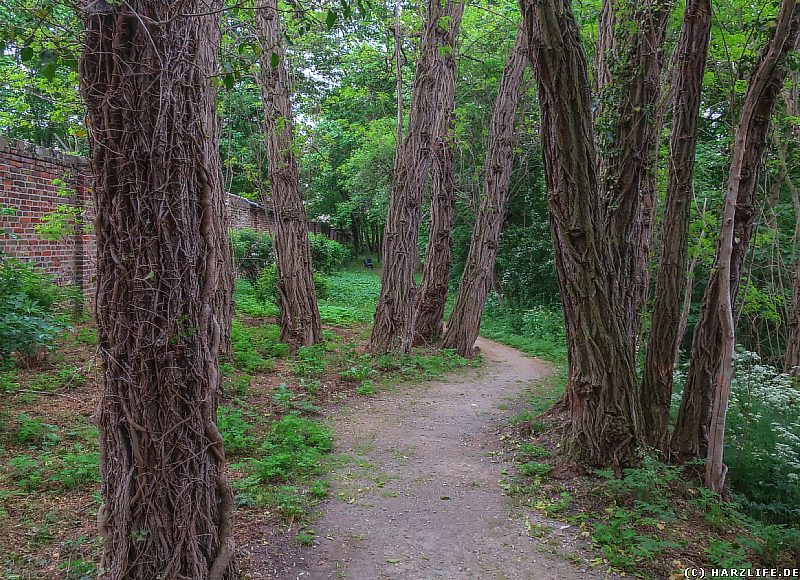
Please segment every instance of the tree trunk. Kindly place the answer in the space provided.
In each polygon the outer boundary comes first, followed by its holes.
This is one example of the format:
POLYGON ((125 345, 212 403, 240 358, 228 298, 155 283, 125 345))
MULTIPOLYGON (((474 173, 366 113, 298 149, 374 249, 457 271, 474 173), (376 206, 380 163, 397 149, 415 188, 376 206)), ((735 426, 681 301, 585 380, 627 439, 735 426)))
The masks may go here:
POLYGON ((534 0, 523 5, 525 24, 531 37, 531 57, 538 82, 542 137, 551 226, 569 346, 571 430, 577 454, 592 464, 622 466, 635 461, 641 441, 641 419, 634 365, 634 352, 630 349, 622 302, 618 302, 613 287, 614 273, 599 194, 587 64, 579 32, 569 0, 534 0))
POLYGON ((792 299, 792 304, 787 323, 787 346, 784 364, 785 372, 794 376, 800 376, 800 256, 798 252, 800 245, 800 194, 788 173, 785 177, 791 191, 796 223, 792 244, 792 254, 794 258, 793 292, 792 299))
MULTIPOLYGON (((788 173, 788 169, 785 163, 785 157, 781 158, 784 177, 791 194, 795 216, 795 228, 792 240, 792 254, 794 261, 793 287, 791 309, 788 314, 787 321, 787 345, 784 366, 785 372, 796 377, 800 377, 800 192, 788 173)), ((800 99, 798 77, 797 71, 792 71, 791 76, 791 88, 785 93, 786 110, 788 114, 795 118, 799 117, 800 99)), ((800 136, 800 124, 794 123, 790 135, 796 139, 800 136)))
POLYGON ((321 322, 313 283, 311 254, 308 236, 308 225, 303 204, 303 197, 299 187, 299 169, 293 146, 293 127, 289 88, 288 67, 286 63, 282 29, 277 0, 258 0, 256 13, 262 52, 260 73, 259 77, 264 107, 264 124, 272 198, 263 200, 265 207, 272 203, 276 226, 274 241, 278 278, 278 293, 281 316, 281 340, 294 349, 319 343, 322 339, 321 322))
POLYGON ((646 439, 649 445, 660 449, 664 447, 672 392, 675 355, 677 348, 682 296, 686 284, 689 226, 693 193, 693 178, 701 91, 711 27, 711 0, 690 0, 685 13, 683 25, 676 49, 673 79, 675 83, 673 113, 668 164, 668 178, 661 253, 651 327, 642 382, 642 405, 646 439))
POLYGON ((614 272, 615 289, 623 306, 630 348, 635 350, 643 301, 647 294, 649 254, 652 240, 653 214, 655 207, 658 138, 663 118, 658 112, 657 102, 659 94, 666 27, 674 5, 673 0, 645 0, 623 7, 632 14, 623 22, 617 25, 615 45, 616 59, 609 66, 617 72, 606 83, 598 99, 602 113, 596 117, 598 126, 614 128, 601 131, 599 140, 600 162, 600 189, 607 232, 610 238, 614 272))
POLYGON ((101 567, 108 578, 215 579, 234 576, 232 521, 233 495, 225 473, 223 441, 215 424, 221 384, 217 355, 229 344, 233 281, 220 162, 215 92, 211 81, 218 71, 216 53, 220 37, 220 4, 187 0, 171 3, 149 0, 132 0, 128 3, 84 2, 85 44, 79 76, 88 111, 98 254, 96 306, 100 356, 103 363, 101 398, 98 410, 102 504, 98 511, 98 530, 104 541, 101 567))
POLYGON ((499 245, 502 224, 505 218, 513 160, 512 154, 515 141, 514 121, 521 94, 522 78, 529 61, 527 30, 521 25, 513 48, 506 62, 493 111, 484 169, 484 192, 477 211, 468 254, 455 302, 443 340, 443 346, 457 351, 462 356, 471 358, 479 331, 486 297, 493 280, 495 260, 499 245))
POLYGON ((429 236, 422 279, 416 298, 414 329, 416 334, 415 343, 435 343, 441 338, 445 306, 448 292, 452 259, 452 224, 455 207, 454 175, 455 155, 453 136, 456 72, 456 43, 465 4, 458 1, 446 0, 441 19, 447 30, 436 53, 432 72, 437 79, 436 94, 436 123, 432 146, 433 156, 431 167, 431 216, 429 236))
POLYGON ((782 85, 786 70, 786 54, 796 46, 800 24, 800 12, 796 7, 796 0, 786 0, 782 5, 778 30, 762 53, 759 63, 749 85, 736 134, 729 184, 729 189, 735 185, 736 200, 734 213, 730 267, 723 266, 728 279, 721 282, 720 259, 724 257, 725 240, 721 237, 717 252, 717 266, 712 273, 704 298, 693 340, 691 360, 674 433, 671 442, 673 450, 681 459, 706 456, 714 393, 712 388, 726 359, 727 329, 722 329, 725 322, 720 316, 726 306, 720 303, 720 287, 727 289, 731 303, 736 302, 743 264, 754 228, 754 221, 759 212, 755 208, 755 196, 758 177, 763 161, 771 115, 782 85))
POLYGON ((414 336, 413 320, 415 299, 414 274, 419 261, 418 238, 424 184, 431 161, 431 148, 436 121, 437 97, 435 90, 438 81, 433 74, 436 59, 445 42, 447 27, 441 25, 443 6, 439 0, 428 0, 422 41, 412 91, 411 111, 406 136, 396 155, 387 218, 384 231, 382 253, 381 289, 376 310, 375 321, 368 347, 371 352, 385 352, 398 349, 410 352, 414 336))

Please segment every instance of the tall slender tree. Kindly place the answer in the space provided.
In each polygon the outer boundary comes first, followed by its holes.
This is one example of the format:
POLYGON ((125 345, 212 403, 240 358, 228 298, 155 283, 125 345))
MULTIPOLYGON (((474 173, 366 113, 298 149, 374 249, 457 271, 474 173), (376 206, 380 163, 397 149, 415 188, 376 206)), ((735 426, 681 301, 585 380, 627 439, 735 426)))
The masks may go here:
MULTIPOLYGON (((710 429, 719 432, 720 424, 724 430, 724 407, 728 401, 719 402, 716 424, 711 425, 712 407, 716 391, 724 391, 729 380, 719 383, 719 378, 729 373, 730 340, 733 334, 733 324, 727 319, 728 303, 736 303, 742 269, 754 228, 755 217, 760 213, 756 207, 756 189, 767 143, 771 116, 786 76, 787 56, 797 45, 800 32, 800 11, 795 0, 784 0, 772 38, 763 50, 757 67, 749 83, 736 133, 723 224, 723 228, 731 227, 732 231, 723 230, 717 249, 717 262, 705 293, 693 339, 691 359, 677 420, 671 443, 674 451, 681 457, 702 457, 707 454, 710 429), (731 204, 734 209, 727 223, 731 204)), ((714 458, 717 481, 721 459, 714 458)), ((718 438, 715 443, 722 445, 718 438)))
POLYGON ((456 44, 464 8, 463 1, 446 0, 439 26, 444 29, 441 45, 435 55, 432 73, 436 78, 435 126, 432 147, 429 241, 427 245, 422 279, 416 297, 414 328, 417 342, 432 343, 441 339, 445 306, 449 285, 452 260, 452 225, 455 206, 454 174, 455 170, 455 154, 453 138, 456 79, 456 44))
POLYGON ((444 49, 449 30, 442 16, 445 3, 438 0, 428 0, 424 20, 424 26, 417 65, 415 72, 409 121, 406 135, 396 154, 392 180, 389 206, 383 238, 381 284, 374 325, 369 342, 369 349, 375 353, 399 349, 408 352, 412 347, 414 335, 414 312, 415 300, 414 273, 419 259, 418 238, 424 185, 431 162, 431 150, 436 124, 437 102, 437 79, 433 72, 440 51, 444 49))
POLYGON ((502 225, 505 218, 513 160, 512 154, 515 141, 514 123, 521 92, 523 74, 528 65, 528 35, 524 26, 520 26, 512 50, 507 59, 495 101, 489 133, 489 139, 484 166, 483 191, 475 218, 469 251, 454 305, 443 340, 443 347, 454 349, 464 357, 471 357, 479 332, 486 297, 492 281, 502 225))
POLYGON ((216 579, 233 576, 232 491, 225 474, 223 441, 215 423, 221 384, 217 355, 228 346, 231 314, 232 271, 219 157, 215 91, 211 82, 218 71, 216 55, 220 35, 220 2, 133 0, 123 3, 81 2, 85 25, 85 45, 80 64, 81 87, 88 111, 98 254, 96 306, 100 357, 103 363, 101 399, 98 412, 102 504, 98 511, 98 530, 104 541, 101 566, 108 578, 175 578, 216 579))
POLYGON ((681 31, 673 59, 674 98, 668 160, 668 177, 662 234, 662 246, 650 332, 642 383, 642 402, 646 441, 652 446, 660 448, 665 444, 667 422, 672 395, 674 363, 678 346, 682 298, 686 283, 689 227, 693 189, 694 163, 698 132, 698 119, 703 78, 711 28, 711 0, 688 0, 681 31))
POLYGON ((735 228, 735 218, 740 191, 740 183, 752 177, 756 179, 764 159, 756 160, 755 167, 747 167, 747 147, 751 146, 750 131, 760 131, 760 123, 753 124, 757 114, 765 114, 768 125, 773 106, 766 110, 760 109, 763 94, 767 93, 767 101, 776 101, 773 91, 779 92, 786 72, 781 63, 785 58, 785 54, 796 47, 800 28, 800 12, 796 0, 784 0, 777 18, 775 30, 749 83, 735 135, 726 197, 722 218, 722 226, 717 255, 717 282, 715 299, 718 309, 720 343, 719 348, 719 366, 715 374, 715 384, 713 388, 705 479, 706 486, 716 492, 721 492, 725 484, 727 469, 723 461, 725 426, 733 372, 733 358, 735 346, 735 332, 733 311, 732 268, 735 228), (756 176, 748 175, 745 170, 755 170, 756 176))
POLYGON ((264 125, 271 192, 263 205, 273 208, 276 225, 274 242, 278 275, 278 297, 281 314, 281 340, 294 348, 316 344, 322 340, 321 322, 314 288, 308 227, 299 180, 298 162, 293 148, 293 120, 291 107, 288 68, 285 57, 284 37, 277 0, 258 0, 256 14, 262 58, 259 77, 264 107, 264 125))

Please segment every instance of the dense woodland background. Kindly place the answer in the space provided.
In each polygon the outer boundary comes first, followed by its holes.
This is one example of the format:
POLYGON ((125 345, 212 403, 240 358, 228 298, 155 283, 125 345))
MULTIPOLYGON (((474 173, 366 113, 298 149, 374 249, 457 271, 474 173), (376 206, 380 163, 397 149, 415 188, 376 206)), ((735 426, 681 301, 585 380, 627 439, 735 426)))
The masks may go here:
MULTIPOLYGON (((204 84, 188 87, 172 76, 174 119, 203 119, 203 129, 181 122, 158 135, 222 180, 213 189, 272 203, 280 228, 271 236, 234 232, 232 260, 219 223, 194 232, 228 274, 208 266, 197 279, 181 279, 191 291, 169 290, 172 313, 200 295, 230 317, 234 265, 240 275, 237 296, 279 306, 280 336, 293 353, 323 342, 328 275, 348 262, 371 258, 382 275, 376 322, 366 349, 376 355, 438 343, 453 308, 443 344, 469 357, 474 337, 454 330, 477 309, 454 303, 469 261, 470 243, 491 211, 489 174, 506 159, 511 169, 496 255, 480 270, 490 275, 482 322, 477 308, 482 334, 565 366, 565 393, 549 412, 569 414, 572 457, 617 476, 655 460, 682 465, 687 473, 706 469, 705 483, 761 523, 781 531, 775 554, 794 550, 800 518, 800 258, 800 56, 800 12, 795 1, 565 2, 559 1, 379 4, 343 1, 339 4, 231 3, 199 18, 208 29, 181 28, 208 75, 204 84), (452 188, 451 236, 452 262, 437 310, 434 284, 425 282, 437 242, 438 190, 452 188), (521 54, 519 102, 510 104, 509 138, 499 139, 497 118, 514 54, 521 54), (351 232, 352 248, 336 248, 307 235, 305 218, 351 232), (411 311, 430 313, 431 327, 412 329, 411 311), (493 159, 490 145, 503 142, 511 151, 493 159), (403 197, 417 179, 418 207, 403 197), (730 297, 731 329, 726 328, 724 296, 730 297), (432 72, 453 70, 452 85, 432 72), (415 304, 411 279, 422 288, 415 304), (435 137, 422 142, 428 124, 435 137)), ((47 2, 19 1, 0 7, 0 134, 93 157, 98 178, 95 200, 100 216, 118 201, 120 182, 149 204, 157 201, 140 182, 134 162, 116 167, 98 151, 114 150, 114 131, 136 135, 132 119, 105 117, 103 94, 119 91, 133 100, 140 86, 105 71, 113 44, 112 4, 100 11, 47 2)), ((108 314, 127 291, 134 302, 136 283, 122 290, 117 263, 102 258, 122 251, 121 231, 147 238, 147 224, 115 223, 110 210, 108 223, 100 219, 100 344, 111 349, 118 319, 108 314)), ((205 183, 178 154, 163 163, 192 199, 205 183)), ((136 50, 115 55, 142 79, 153 65, 139 38, 136 50)), ((197 497, 214 520, 229 490, 197 497)), ((222 356, 230 334, 223 323, 221 343, 196 344, 198 360, 219 349, 222 356)), ((124 350, 145 370, 152 362, 131 342, 124 350)), ((212 327, 200 307, 180 315, 212 327)), ((140 9, 157 23, 160 7, 145 1, 140 9)), ((201 469, 223 472, 221 459, 211 457, 201 469)), ((128 148, 150 151, 153 135, 128 148)), ((155 110, 163 93, 141 99, 155 110)), ((150 262, 143 258, 134 268, 146 277, 150 262)), ((106 467, 102 479, 125 478, 106 467)))

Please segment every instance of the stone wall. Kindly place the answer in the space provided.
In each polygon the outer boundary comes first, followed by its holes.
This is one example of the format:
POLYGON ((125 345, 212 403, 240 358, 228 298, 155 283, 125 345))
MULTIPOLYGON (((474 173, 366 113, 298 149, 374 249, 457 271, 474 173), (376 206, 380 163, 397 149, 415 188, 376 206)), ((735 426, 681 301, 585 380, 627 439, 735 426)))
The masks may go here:
POLYGON ((87 224, 91 224, 91 204, 89 168, 86 160, 22 142, 0 137, 0 208, 11 208, 13 215, 0 215, 0 230, 6 233, 0 236, 0 253, 32 262, 55 277, 60 284, 72 283, 88 289, 94 274, 94 257, 96 249, 94 236, 87 224), (41 224, 43 216, 51 215, 59 206, 79 208, 70 235, 63 239, 49 240, 35 231, 37 224, 41 224))
MULTIPOLYGON (((11 208, 14 214, 8 215, 0 211, 0 256, 5 255, 32 262, 55 277, 60 284, 75 283, 85 290, 92 288, 95 269, 96 243, 91 227, 92 219, 91 178, 88 160, 0 136, 0 209, 11 208), (52 215, 59 207, 74 208, 77 216, 67 236, 56 240, 49 240, 36 230, 47 216, 52 215)), ((227 195, 231 229, 250 228, 263 231, 276 229, 273 214, 262 205, 233 194, 227 195)), ((350 242, 348 235, 320 224, 309 223, 310 230, 344 243, 350 242)))

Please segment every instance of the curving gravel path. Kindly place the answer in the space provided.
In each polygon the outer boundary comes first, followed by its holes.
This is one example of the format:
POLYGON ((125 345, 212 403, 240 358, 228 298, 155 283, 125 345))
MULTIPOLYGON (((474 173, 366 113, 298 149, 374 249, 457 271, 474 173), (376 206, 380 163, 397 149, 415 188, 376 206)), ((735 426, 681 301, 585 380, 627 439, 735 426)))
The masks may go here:
POLYGON ((341 464, 333 473, 332 499, 322 506, 324 514, 313 526, 318 536, 314 546, 302 550, 289 577, 307 579, 346 578, 356 580, 391 579, 563 579, 602 576, 599 572, 582 570, 562 556, 553 553, 553 543, 564 542, 554 550, 562 553, 571 551, 567 534, 557 532, 548 542, 527 536, 525 517, 504 494, 498 482, 514 468, 492 453, 498 448, 498 433, 510 411, 502 411, 532 382, 549 375, 549 366, 506 347, 482 339, 479 343, 485 361, 481 368, 468 370, 446 381, 408 388, 403 392, 386 392, 344 409, 333 418, 341 464))

